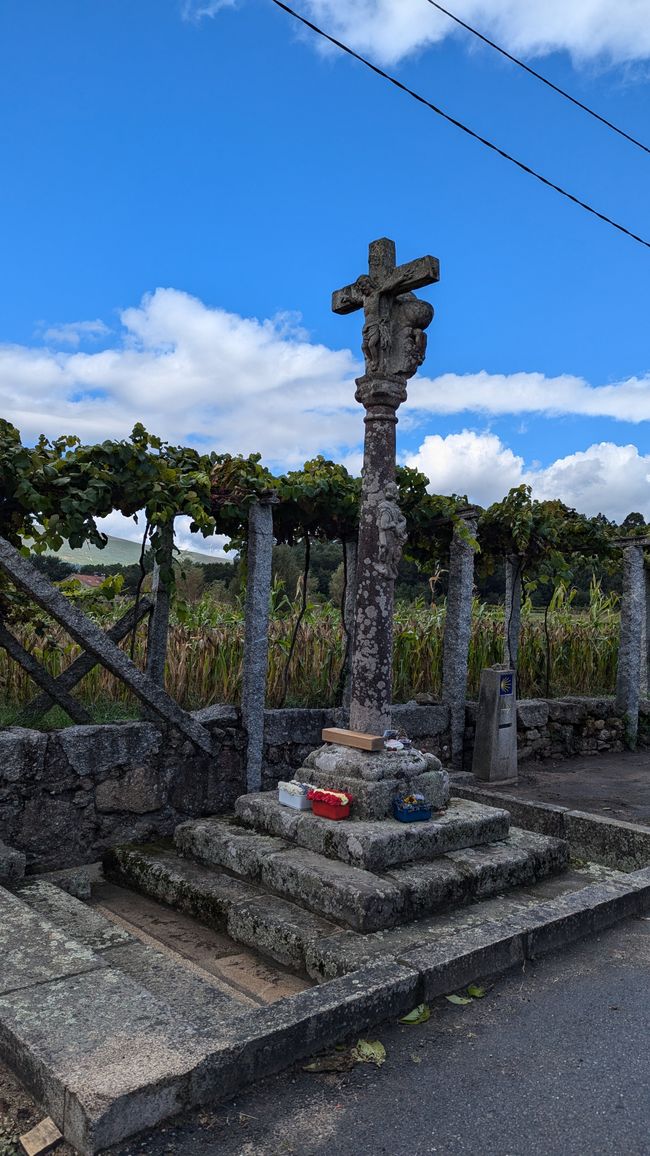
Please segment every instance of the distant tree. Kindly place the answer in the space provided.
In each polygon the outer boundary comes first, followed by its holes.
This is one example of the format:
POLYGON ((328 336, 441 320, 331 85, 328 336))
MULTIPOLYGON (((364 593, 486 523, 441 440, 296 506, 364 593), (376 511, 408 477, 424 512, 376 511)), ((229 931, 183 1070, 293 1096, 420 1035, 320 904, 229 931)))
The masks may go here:
POLYGON ((632 531, 646 528, 646 522, 644 516, 639 512, 630 512, 625 518, 621 524, 621 529, 625 531, 632 531))
POLYGON ((57 582, 65 580, 75 573, 78 569, 73 565, 66 562, 55 555, 33 555, 29 558, 35 568, 45 575, 53 582, 57 582))
POLYGON ((189 602, 195 602, 200 598, 203 591, 205 582, 204 567, 200 564, 192 564, 184 562, 176 567, 176 589, 178 596, 189 602))
POLYGON ((206 585, 216 582, 222 582, 229 583, 236 575, 239 569, 239 559, 236 557, 231 560, 217 561, 203 564, 202 566, 206 585))

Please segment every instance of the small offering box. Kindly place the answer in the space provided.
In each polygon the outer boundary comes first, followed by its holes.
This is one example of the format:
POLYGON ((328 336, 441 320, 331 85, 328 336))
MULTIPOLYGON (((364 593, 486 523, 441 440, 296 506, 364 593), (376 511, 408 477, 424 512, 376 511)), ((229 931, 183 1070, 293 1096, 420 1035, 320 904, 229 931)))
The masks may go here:
POLYGON ((432 807, 426 803, 424 796, 420 795, 410 796, 410 802, 408 797, 400 797, 398 796, 393 799, 393 814, 394 818, 401 822, 429 821, 432 816, 432 807))
POLYGON ((341 820, 347 818, 350 813, 350 804, 344 805, 332 805, 327 803, 314 800, 312 806, 313 814, 322 817, 333 820, 341 820))
POLYGON ((308 797, 311 803, 314 815, 332 820, 340 820, 348 818, 352 801, 352 797, 342 792, 318 788, 311 788, 308 797))
POLYGON ((297 784, 280 782, 278 785, 278 800, 281 805, 300 811, 308 811, 312 809, 312 805, 306 790, 296 790, 297 784))

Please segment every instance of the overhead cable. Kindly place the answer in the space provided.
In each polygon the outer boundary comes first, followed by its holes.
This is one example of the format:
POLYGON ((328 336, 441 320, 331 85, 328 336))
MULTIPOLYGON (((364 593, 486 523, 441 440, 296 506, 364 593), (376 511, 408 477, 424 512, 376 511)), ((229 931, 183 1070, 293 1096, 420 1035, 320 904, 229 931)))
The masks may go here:
POLYGON ((271 0, 275 5, 326 40, 367 67, 376 74, 458 128, 466 134, 543 184, 643 246, 650 249, 650 242, 601 212, 555 183, 476 132, 419 94, 351 48, 322 29, 294 10, 281 0, 271 0))
POLYGON ((450 11, 435 0, 427 0, 428 3, 502 55, 510 61, 520 67, 532 76, 616 133, 648 154, 650 154, 650 148, 633 136, 560 87, 499 45, 475 28, 450 11))

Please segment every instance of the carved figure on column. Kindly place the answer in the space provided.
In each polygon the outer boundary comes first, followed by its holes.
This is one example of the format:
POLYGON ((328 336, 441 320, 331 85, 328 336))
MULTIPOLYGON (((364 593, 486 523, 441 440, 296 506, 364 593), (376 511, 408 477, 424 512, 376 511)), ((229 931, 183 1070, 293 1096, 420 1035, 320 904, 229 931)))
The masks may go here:
POLYGON ((346 308, 354 300, 360 300, 363 306, 365 319, 362 335, 362 349, 367 377, 410 378, 425 360, 427 340, 424 330, 433 322, 434 308, 411 292, 400 294, 392 287, 388 293, 383 285, 377 286, 369 276, 363 274, 351 288, 348 296, 344 290, 339 308, 346 308))
POLYGON ((407 538, 407 523, 397 501, 399 491, 397 485, 390 482, 385 488, 384 493, 379 495, 378 508, 378 531, 379 554, 376 566, 377 571, 393 580, 397 578, 404 544, 407 538))

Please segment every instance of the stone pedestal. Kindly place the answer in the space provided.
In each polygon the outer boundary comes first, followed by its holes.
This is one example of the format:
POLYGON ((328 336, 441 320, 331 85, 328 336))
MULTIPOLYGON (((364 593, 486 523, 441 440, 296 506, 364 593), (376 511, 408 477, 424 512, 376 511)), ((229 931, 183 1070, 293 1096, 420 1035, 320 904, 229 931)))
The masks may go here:
POLYGON ((517 722, 515 680, 515 671, 505 666, 497 665, 482 671, 472 768, 472 772, 476 778, 492 782, 516 782, 518 777, 517 764, 517 722))
POLYGON ((446 806, 449 799, 449 777, 436 756, 415 750, 366 752, 334 744, 327 744, 309 755, 304 765, 296 774, 295 778, 321 788, 348 792, 354 798, 354 815, 360 819, 376 820, 392 817, 392 801, 395 794, 421 793, 432 808, 438 810, 446 806))

